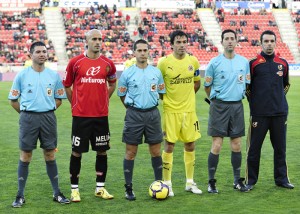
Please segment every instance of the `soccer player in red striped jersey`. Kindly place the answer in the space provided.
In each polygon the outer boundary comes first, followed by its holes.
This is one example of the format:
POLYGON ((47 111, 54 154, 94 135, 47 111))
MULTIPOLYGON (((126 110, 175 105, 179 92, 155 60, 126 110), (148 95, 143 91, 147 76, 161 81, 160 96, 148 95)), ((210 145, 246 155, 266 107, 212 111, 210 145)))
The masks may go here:
POLYGON ((95 196, 110 200, 114 197, 105 190, 105 182, 107 171, 107 155, 106 151, 110 149, 109 140, 110 142, 110 136, 108 120, 108 113, 109 99, 116 87, 116 70, 115 66, 111 60, 101 55, 102 35, 99 30, 94 29, 86 32, 86 39, 87 51, 80 55, 71 59, 66 70, 66 76, 63 81, 66 91, 68 99, 71 104, 73 120, 72 125, 72 152, 70 160, 71 200, 78 203, 81 200, 78 188, 82 153, 89 152, 89 143, 93 149, 97 153, 95 166, 96 170, 96 185, 95 196))

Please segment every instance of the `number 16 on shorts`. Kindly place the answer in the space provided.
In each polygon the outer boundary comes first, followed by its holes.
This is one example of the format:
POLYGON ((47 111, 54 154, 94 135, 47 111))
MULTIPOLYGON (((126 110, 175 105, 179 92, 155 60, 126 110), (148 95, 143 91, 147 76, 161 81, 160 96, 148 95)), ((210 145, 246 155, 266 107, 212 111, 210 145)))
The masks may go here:
POLYGON ((73 146, 78 147, 80 144, 80 137, 74 136, 73 135, 72 142, 72 147, 75 147, 73 146))

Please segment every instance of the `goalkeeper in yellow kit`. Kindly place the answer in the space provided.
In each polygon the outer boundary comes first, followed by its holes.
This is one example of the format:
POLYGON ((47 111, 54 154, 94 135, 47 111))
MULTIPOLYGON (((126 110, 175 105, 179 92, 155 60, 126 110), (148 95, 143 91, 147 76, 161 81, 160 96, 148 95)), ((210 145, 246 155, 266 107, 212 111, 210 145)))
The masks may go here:
POLYGON ((174 196, 171 179, 173 160, 173 152, 176 141, 180 141, 184 143, 184 159, 186 175, 186 185, 185 190, 197 194, 201 194, 202 192, 196 185, 193 179, 194 175, 195 155, 195 141, 201 137, 199 123, 196 113, 195 96, 200 87, 200 75, 199 68, 200 66, 197 58, 187 53, 188 38, 187 34, 182 31, 175 31, 170 35, 170 40, 173 51, 174 52, 160 59, 157 66, 161 71, 164 79, 166 90, 166 94, 163 95, 163 128, 165 136, 165 144, 162 156, 163 162, 163 176, 164 180, 168 185, 170 189, 169 196, 174 196))

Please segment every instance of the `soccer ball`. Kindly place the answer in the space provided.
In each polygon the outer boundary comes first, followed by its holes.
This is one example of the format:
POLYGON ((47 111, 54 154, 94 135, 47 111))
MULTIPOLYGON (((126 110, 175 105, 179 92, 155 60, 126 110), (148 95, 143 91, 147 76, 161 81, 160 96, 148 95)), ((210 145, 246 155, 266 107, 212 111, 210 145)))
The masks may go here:
POLYGON ((168 185, 163 182, 164 181, 157 180, 152 183, 149 188, 149 195, 153 198, 158 200, 162 200, 167 198, 169 194, 169 189, 168 185))

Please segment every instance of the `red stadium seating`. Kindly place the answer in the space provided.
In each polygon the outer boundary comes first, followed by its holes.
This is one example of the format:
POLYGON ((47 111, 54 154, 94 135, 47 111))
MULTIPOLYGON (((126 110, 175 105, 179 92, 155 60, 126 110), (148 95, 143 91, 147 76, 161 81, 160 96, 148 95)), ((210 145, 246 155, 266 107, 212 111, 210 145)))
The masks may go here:
MULTIPOLYGON (((151 49, 150 53, 153 59, 154 64, 156 64, 159 58, 164 55, 172 53, 171 46, 169 40, 169 34, 175 30, 180 29, 184 31, 188 34, 189 38, 189 45, 188 52, 196 56, 200 62, 206 64, 213 57, 217 56, 219 52, 206 52, 204 45, 200 46, 199 43, 201 41, 193 41, 192 36, 195 32, 195 29, 201 29, 204 35, 203 28, 200 20, 196 21, 196 16, 197 12, 189 10, 183 10, 174 12, 166 11, 159 11, 151 13, 147 13, 146 11, 141 11, 140 15, 142 20, 146 19, 151 24, 155 24, 157 32, 152 38, 153 42, 150 42, 150 45, 155 47, 151 49), (164 43, 160 41, 160 37, 164 37, 166 36, 164 43), (152 56, 153 54, 156 50, 160 54, 152 56), (162 17, 165 16, 165 18, 162 17)), ((139 35, 144 38, 147 38, 147 35, 139 35)), ((203 40, 203 44, 205 41, 205 35, 203 40)))
MULTIPOLYGON (((155 65, 161 56, 168 54, 172 52, 169 40, 169 34, 176 29, 181 29, 187 33, 189 37, 189 44, 188 51, 197 57, 202 64, 208 63, 211 58, 219 55, 211 41, 206 41, 205 34, 201 22, 196 19, 197 12, 192 10, 181 10, 177 11, 160 11, 152 12, 140 11, 140 19, 143 21, 138 25, 143 27, 146 32, 139 37, 148 40, 151 47, 150 54, 155 65), (200 29, 204 36, 199 39, 194 39, 195 29, 200 29), (206 44, 214 50, 206 50, 206 44)), ((103 52, 117 64, 122 64, 126 59, 127 50, 132 49, 133 42, 126 28, 124 19, 121 17, 115 17, 114 11, 110 10, 104 17, 101 13, 90 14, 89 9, 85 10, 79 10, 78 13, 73 13, 72 10, 64 8, 64 14, 66 34, 67 35, 66 48, 67 53, 70 58, 83 52, 85 44, 85 32, 96 27, 102 31, 104 41, 102 46, 103 52), (98 23, 98 20, 104 22, 104 25, 98 23)), ((35 15, 38 9, 28 9, 16 20, 11 19, 19 16, 20 11, 13 11, 3 12, 3 16, 0 22, 0 63, 21 63, 25 61, 31 42, 37 40, 48 41, 42 38, 45 34, 45 29, 38 29, 38 25, 43 21, 35 15), (14 24, 21 26, 28 31, 30 35, 26 36, 22 30, 13 27, 14 24), (20 32, 19 38, 14 38, 15 33, 20 32), (32 10, 29 14, 28 10, 32 10)), ((294 59, 287 45, 282 42, 279 31, 277 26, 269 26, 269 21, 276 22, 271 12, 264 15, 254 13, 251 15, 231 15, 226 11, 224 22, 220 22, 221 30, 230 28, 236 31, 239 27, 243 32, 237 35, 247 37, 247 41, 242 41, 235 51, 248 58, 252 58, 261 50, 260 46, 251 46, 251 40, 259 40, 259 36, 261 32, 267 29, 271 29, 276 33, 277 39, 277 45, 276 52, 288 60, 288 62, 293 63, 294 59), (247 22, 247 26, 240 26, 241 19, 247 22), (235 21, 237 25, 232 27, 229 21, 235 21), (259 30, 254 30, 255 23, 259 26, 259 30)), ((295 25, 300 40, 300 23, 295 21, 295 25)), ((48 52, 55 55, 54 49, 51 45, 48 52)), ((290 14, 296 20, 296 14, 290 14)))
POLYGON ((236 52, 244 56, 249 59, 255 56, 261 50, 260 46, 251 46, 251 40, 260 40, 260 35, 263 31, 268 29, 274 31, 276 35, 277 39, 276 52, 286 59, 290 63, 294 63, 294 58, 291 53, 287 45, 282 42, 278 27, 269 25, 269 20, 275 23, 275 19, 271 13, 267 13, 267 15, 259 15, 258 13, 254 13, 250 15, 230 15, 228 12, 225 16, 224 22, 220 22, 221 30, 227 29, 231 29, 235 31, 240 28, 242 29, 242 33, 238 33, 237 32, 238 36, 242 36, 247 37, 248 41, 240 42, 240 47, 236 48, 236 52), (245 26, 240 26, 240 21, 245 20, 248 24, 245 26), (235 21, 237 26, 231 26, 229 21, 235 21), (254 25, 257 24, 260 30, 254 30, 254 25))
MULTIPOLYGON (((295 27, 297 32, 298 38, 300 40, 300 15, 298 15, 295 13, 291 13, 291 15, 293 19, 295 27)), ((299 41, 298 45, 300 51, 300 42, 299 41)))
POLYGON ((129 42, 130 38, 129 34, 126 31, 125 23, 122 17, 116 17, 111 9, 103 15, 99 14, 90 14, 88 10, 80 10, 77 14, 73 14, 71 10, 64 8, 65 13, 63 13, 65 21, 65 26, 67 38, 66 45, 66 49, 69 59, 83 52, 84 51, 85 33, 87 31, 94 28, 101 29, 103 37, 102 51, 107 57, 112 59, 116 64, 121 64, 125 59, 125 55, 128 49, 131 49, 132 42, 129 42))
POLYGON ((39 16, 39 8, 31 8, 24 11, 13 11, 3 12, 1 20, 0 39, 0 49, 1 63, 23 63, 28 58, 29 48, 32 42, 37 41, 43 41, 47 45, 49 54, 51 56, 48 61, 56 61, 54 48, 50 41, 46 38, 45 28, 39 16), (25 32, 28 32, 27 36, 25 32))

